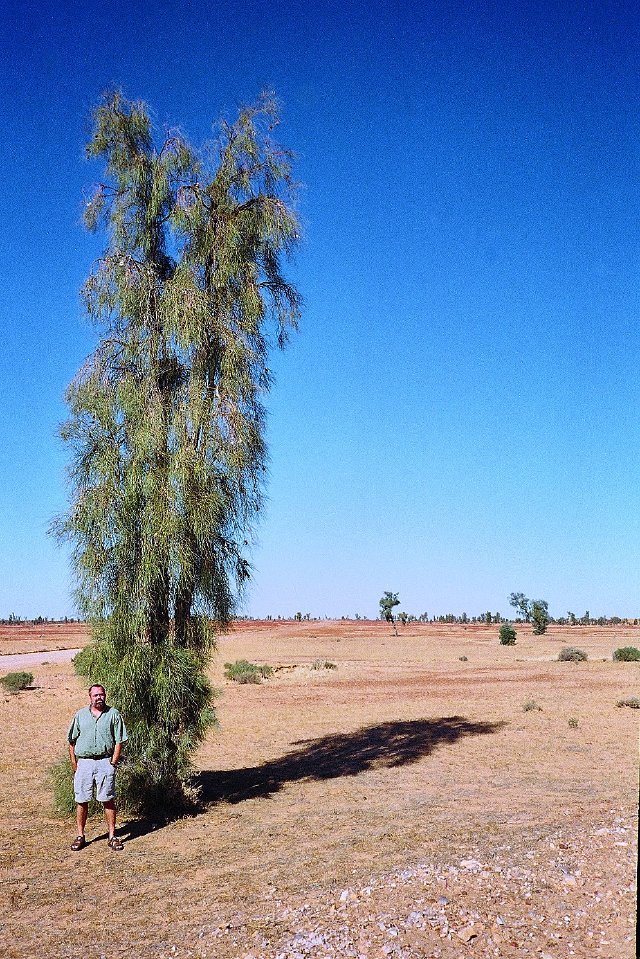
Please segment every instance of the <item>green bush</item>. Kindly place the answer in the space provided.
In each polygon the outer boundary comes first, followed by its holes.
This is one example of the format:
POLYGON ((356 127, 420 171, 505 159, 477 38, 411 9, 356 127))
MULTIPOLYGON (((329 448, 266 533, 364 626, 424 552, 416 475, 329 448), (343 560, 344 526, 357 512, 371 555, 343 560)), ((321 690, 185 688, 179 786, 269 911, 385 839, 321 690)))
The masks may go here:
POLYGON ((563 661, 580 662, 587 661, 588 655, 585 651, 576 647, 565 647, 558 653, 558 661, 563 661))
MULTIPOLYGON (((48 769, 48 776, 53 792, 53 804, 55 813, 63 818, 75 816, 76 806, 73 785, 73 771, 68 753, 48 769)), ((93 799, 89 805, 89 816, 102 815, 102 804, 93 799)), ((121 802, 117 804, 121 809, 121 802)))
POLYGON ((238 660, 233 663, 224 663, 224 674, 227 679, 243 684, 260 684, 264 678, 269 678, 273 673, 273 668, 265 664, 261 665, 251 663, 246 660, 238 660))
POLYGON ((500 644, 508 646, 515 646, 517 639, 517 635, 515 629, 508 623, 503 623, 500 628, 499 633, 499 640, 500 644))
POLYGON ((625 697, 627 698, 617 701, 616 706, 619 707, 627 707, 636 709, 640 709, 640 698, 636 697, 625 697))
POLYGON ((29 672, 11 672, 0 678, 0 682, 6 691, 12 694, 16 694, 32 685, 33 681, 33 674, 29 672))
MULTIPOLYGON (((145 814, 159 820, 169 819, 175 814, 195 811, 198 807, 198 791, 190 783, 188 779, 181 781, 173 793, 155 785, 161 782, 163 772, 161 768, 149 768, 154 761, 150 756, 136 761, 126 757, 118 764, 117 783, 117 804, 120 812, 130 815, 145 814)), ((73 772, 69 756, 66 755, 48 769, 48 777, 53 793, 53 807, 56 814, 64 819, 75 816, 76 804, 73 786, 73 772)), ((92 798, 89 804, 89 816, 101 818, 103 814, 103 804, 92 798)))
POLYGON ((619 648, 613 652, 613 660, 616 661, 629 662, 640 661, 640 649, 630 646, 619 648))
POLYGON ((568 725, 572 728, 578 728, 579 724, 579 723, 578 719, 574 717, 570 717, 568 720, 568 725))

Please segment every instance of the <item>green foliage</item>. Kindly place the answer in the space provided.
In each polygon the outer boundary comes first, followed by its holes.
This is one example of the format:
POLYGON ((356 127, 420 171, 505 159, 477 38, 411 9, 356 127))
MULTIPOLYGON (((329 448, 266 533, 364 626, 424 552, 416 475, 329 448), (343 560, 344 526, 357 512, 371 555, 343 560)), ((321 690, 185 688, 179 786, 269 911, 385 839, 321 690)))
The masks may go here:
POLYGON ((70 511, 53 525, 58 535, 72 543, 79 609, 92 625, 93 644, 79 656, 76 667, 84 678, 105 684, 111 701, 123 712, 131 736, 120 783, 130 782, 140 808, 175 807, 181 794, 188 806, 189 758, 214 719, 212 690, 205 676, 217 629, 225 629, 233 614, 235 597, 251 573, 245 554, 261 503, 266 464, 263 399, 272 381, 267 361, 271 338, 283 346, 299 315, 299 296, 282 274, 281 263, 298 239, 290 155, 273 143, 270 133, 277 123, 277 109, 269 96, 242 110, 234 124, 223 123, 216 149, 195 150, 175 131, 158 144, 145 104, 128 102, 118 92, 106 95, 96 111, 87 155, 104 162, 107 176, 84 211, 88 229, 106 228, 108 246, 83 291, 87 311, 102 333, 98 347, 66 392, 71 414, 62 434, 72 450, 70 511))
POLYGON ((635 647, 629 646, 616 649, 613 653, 613 661, 631 662, 640 661, 640 650, 635 647))
POLYGON ((312 670, 333 670, 337 669, 337 665, 334 663, 325 659, 316 659, 311 665, 312 670))
POLYGON ((548 603, 543 600, 533 600, 530 605, 530 618, 533 623, 533 629, 532 631, 534 635, 541 635, 545 633, 550 619, 548 611, 548 603))
POLYGON ((570 647, 565 647, 561 649, 558 655, 558 661, 582 662, 588 660, 588 654, 583 650, 576 647, 570 647))
POLYGON ((527 700, 523 705, 523 711, 527 712, 530 711, 542 711, 542 707, 534 700, 527 700))
POLYGON ((273 668, 265 664, 261 665, 252 663, 245 659, 238 660, 233 663, 225 663, 224 670, 225 678, 242 684, 251 683, 256 684, 261 683, 263 679, 268 678, 273 674, 273 668))
POLYGON ((12 694, 16 694, 32 685, 33 681, 33 673, 21 671, 19 672, 11 672, 0 678, 0 683, 6 691, 12 694))
POLYGON ((509 597, 509 604, 513 606, 522 616, 527 623, 530 618, 530 614, 529 601, 523 592, 512 592, 509 597))
POLYGON ((551 619, 548 612, 548 603, 544 600, 529 600, 522 592, 511 593, 509 597, 509 602, 520 614, 526 622, 533 622, 533 635, 539 635, 544 634, 551 619))
POLYGON ((616 707, 627 707, 636 709, 640 709, 640 697, 627 697, 623 699, 616 702, 616 707))
POLYGON ((499 640, 500 644, 508 646, 514 646, 517 641, 517 637, 516 630, 509 623, 504 623, 500 626, 499 635, 499 640))
POLYGON ((397 630, 395 626, 395 618, 393 610, 400 602, 397 594, 390 591, 385 591, 385 592, 379 601, 380 613, 380 618, 393 625, 394 625, 394 631, 397 636, 397 630))
POLYGON ((574 717, 570 717, 568 720, 568 725, 572 728, 578 728, 579 724, 579 723, 578 719, 574 717))
MULTIPOLYGON (((49 767, 47 771, 48 777, 53 793, 53 805, 55 813, 65 818, 75 816, 76 806, 73 785, 73 770, 69 756, 66 752, 61 759, 49 767)), ((102 804, 93 799, 89 805, 89 816, 102 815, 102 804)), ((123 804, 119 795, 118 800, 118 807, 123 809, 123 804)))

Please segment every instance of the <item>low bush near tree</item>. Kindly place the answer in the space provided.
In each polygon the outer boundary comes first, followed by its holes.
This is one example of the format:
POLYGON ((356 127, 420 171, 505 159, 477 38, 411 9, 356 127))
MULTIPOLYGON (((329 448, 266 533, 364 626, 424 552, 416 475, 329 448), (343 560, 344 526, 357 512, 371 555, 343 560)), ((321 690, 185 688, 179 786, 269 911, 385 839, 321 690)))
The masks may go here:
POLYGON ((224 670, 225 678, 243 684, 257 684, 261 683, 263 679, 268 678, 273 674, 273 668, 265 664, 261 665, 252 663, 246 660, 238 660, 233 663, 225 663, 224 670))
POLYGON ((613 652, 613 660, 618 661, 629 662, 640 661, 640 649, 630 646, 619 648, 613 652))
POLYGON ((12 694, 16 694, 32 685, 33 681, 33 674, 29 672, 11 672, 0 678, 0 682, 5 690, 12 694))
POLYGON ((503 623, 500 628, 499 633, 499 640, 500 644, 508 646, 513 646, 516 644, 517 638, 516 630, 509 623, 503 623))
POLYGON ((588 654, 583 650, 576 647, 565 647, 558 653, 558 661, 582 662, 588 660, 588 654))
POLYGON ((333 670, 337 669, 337 665, 330 661, 321 659, 317 659, 312 663, 311 668, 314 670, 333 670))

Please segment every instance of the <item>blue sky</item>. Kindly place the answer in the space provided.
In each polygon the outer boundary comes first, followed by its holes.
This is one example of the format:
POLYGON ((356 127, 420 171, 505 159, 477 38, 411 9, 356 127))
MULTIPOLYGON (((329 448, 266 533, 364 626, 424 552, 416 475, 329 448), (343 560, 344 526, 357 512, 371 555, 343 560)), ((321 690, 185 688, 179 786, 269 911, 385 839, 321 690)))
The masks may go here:
POLYGON ((640 207, 639 54, 637 8, 623 3, 486 3, 294 2, 176 2, 8 2, 1 20, 0 93, 5 132, 0 157, 0 302, 4 331, 0 363, 0 616, 73 615, 68 557, 45 533, 52 517, 65 508, 65 451, 55 432, 65 417, 63 391, 96 341, 80 305, 79 290, 103 244, 79 224, 83 198, 102 172, 82 156, 92 109, 104 88, 115 85, 149 104, 159 125, 179 125, 195 144, 211 137, 213 123, 270 86, 282 101, 281 141, 296 152, 304 240, 288 271, 306 301, 300 332, 273 362, 278 381, 268 401, 271 462, 268 505, 253 558, 256 573, 243 609, 252 615, 375 615, 384 589, 400 592, 401 608, 416 613, 506 611, 511 590, 549 600, 551 614, 639 615, 638 214, 640 207))

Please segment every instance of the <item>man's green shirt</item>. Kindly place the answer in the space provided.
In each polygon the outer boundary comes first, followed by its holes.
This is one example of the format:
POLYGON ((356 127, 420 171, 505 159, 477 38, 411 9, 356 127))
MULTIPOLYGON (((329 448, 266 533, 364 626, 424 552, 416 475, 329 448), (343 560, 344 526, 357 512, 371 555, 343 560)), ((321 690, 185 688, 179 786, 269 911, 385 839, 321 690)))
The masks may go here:
POLYGON ((76 758, 98 758, 112 756, 116 743, 125 743, 128 737, 125 725, 121 715, 118 710, 110 706, 106 706, 103 712, 96 718, 92 714, 90 706, 86 706, 76 713, 69 728, 68 735, 68 742, 74 745, 76 758))

